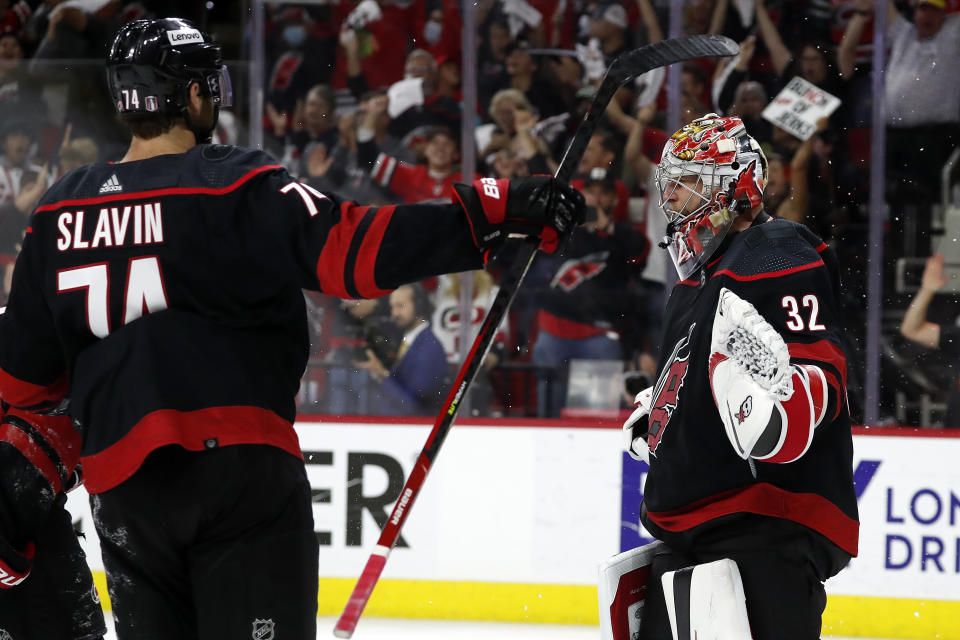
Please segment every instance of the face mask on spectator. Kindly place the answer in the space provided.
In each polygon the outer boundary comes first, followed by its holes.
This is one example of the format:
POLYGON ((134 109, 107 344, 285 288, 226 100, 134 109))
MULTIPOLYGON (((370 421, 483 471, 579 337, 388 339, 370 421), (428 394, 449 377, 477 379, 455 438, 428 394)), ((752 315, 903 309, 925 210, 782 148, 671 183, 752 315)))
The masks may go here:
POLYGON ((430 44, 434 44, 441 38, 443 25, 439 22, 431 20, 426 23, 424 30, 424 37, 430 44))
POLYGON ((292 47, 299 47, 304 43, 307 37, 307 32, 305 27, 301 25, 291 25, 283 28, 283 38, 288 45, 292 47))

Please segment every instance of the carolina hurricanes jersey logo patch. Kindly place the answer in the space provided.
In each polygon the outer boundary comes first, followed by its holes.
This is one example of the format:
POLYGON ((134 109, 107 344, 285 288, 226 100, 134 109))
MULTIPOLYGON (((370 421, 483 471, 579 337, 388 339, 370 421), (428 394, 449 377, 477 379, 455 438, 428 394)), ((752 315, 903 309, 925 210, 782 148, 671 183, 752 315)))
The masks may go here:
POLYGON ((663 369, 654 390, 652 405, 649 417, 648 445, 651 453, 655 454, 664 432, 677 406, 678 396, 688 370, 690 354, 690 339, 696 323, 692 323, 687 334, 677 342, 666 365, 663 369))
POLYGON ((752 396, 747 396, 741 405, 739 410, 736 416, 739 424, 742 424, 749 416, 752 410, 752 396))
POLYGON ((551 282, 551 288, 561 288, 568 293, 584 282, 597 276, 605 270, 610 252, 603 251, 568 260, 563 263, 556 272, 551 282))

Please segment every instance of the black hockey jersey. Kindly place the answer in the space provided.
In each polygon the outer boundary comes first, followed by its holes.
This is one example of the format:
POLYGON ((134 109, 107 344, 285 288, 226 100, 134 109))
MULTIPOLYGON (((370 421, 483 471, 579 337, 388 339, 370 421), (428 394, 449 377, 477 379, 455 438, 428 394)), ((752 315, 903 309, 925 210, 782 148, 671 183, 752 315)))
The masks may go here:
POLYGON ((301 184, 263 152, 206 144, 179 155, 165 155, 130 163, 92 165, 69 173, 44 196, 33 217, 18 262, 0 337, 0 395, 16 407, 38 407, 70 394, 72 416, 84 435, 83 462, 88 490, 97 494, 125 481, 153 449, 173 443, 194 451, 233 444, 267 444, 301 455, 294 429, 295 399, 309 346, 302 287, 341 297, 377 297, 404 283, 442 273, 480 268, 482 261, 459 205, 362 207, 301 184))
POLYGON ((852 476, 852 438, 845 391, 846 361, 840 338, 842 329, 838 315, 838 281, 835 260, 827 246, 803 226, 784 220, 771 220, 762 212, 753 226, 733 236, 725 253, 698 273, 703 279, 683 281, 675 286, 666 309, 658 380, 649 418, 650 467, 641 514, 643 525, 657 537, 683 548, 706 530, 735 524, 741 514, 755 514, 788 520, 816 531, 849 556, 857 555, 859 522, 852 476), (830 389, 826 416, 815 431, 809 450, 798 460, 783 465, 739 458, 728 440, 711 392, 708 368, 713 322, 722 286, 753 304, 764 318, 780 332, 790 351, 791 362, 817 365, 823 370, 830 389))
POLYGON ((552 256, 541 256, 536 268, 550 275, 539 298, 540 308, 537 318, 539 329, 563 338, 581 338, 612 332, 620 333, 621 326, 634 308, 627 284, 642 272, 649 246, 645 235, 635 232, 627 223, 615 223, 613 234, 602 231, 590 232, 583 228, 576 229, 562 249, 552 256))

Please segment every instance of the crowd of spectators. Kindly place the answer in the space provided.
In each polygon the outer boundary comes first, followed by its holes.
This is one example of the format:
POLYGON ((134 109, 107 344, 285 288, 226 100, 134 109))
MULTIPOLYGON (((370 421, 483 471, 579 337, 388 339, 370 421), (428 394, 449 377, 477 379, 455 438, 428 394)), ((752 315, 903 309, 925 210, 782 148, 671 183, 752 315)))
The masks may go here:
MULTIPOLYGON (((710 112, 739 116, 767 154, 770 178, 764 195, 767 212, 807 225, 835 248, 843 265, 851 408, 858 421, 863 369, 871 128, 886 126, 888 229, 885 241, 885 308, 894 310, 884 328, 884 389, 905 386, 945 402, 936 379, 956 387, 957 372, 947 363, 925 374, 935 382, 925 386, 898 367, 899 321, 914 291, 897 277, 899 261, 924 260, 939 249, 949 265, 960 262, 960 249, 944 251, 937 235, 951 207, 941 207, 940 175, 960 138, 960 14, 959 0, 686 0, 683 9, 683 34, 724 33, 741 44, 736 58, 696 60, 680 66, 680 119, 685 122, 710 112), (841 100, 840 107, 816 123, 814 134, 802 140, 763 116, 764 109, 797 76, 841 100), (887 13, 886 123, 871 123, 873 22, 877 5, 887 13)), ((251 118, 262 123, 264 147, 307 184, 376 206, 452 198, 452 183, 471 180, 462 174, 462 17, 456 0, 344 0, 326 3, 267 3, 264 34, 251 34, 247 24, 234 28, 240 39, 264 38, 264 112, 251 118)), ((573 183, 586 194, 592 218, 558 254, 537 260, 482 371, 473 412, 517 416, 559 416, 568 410, 567 371, 574 358, 619 362, 631 390, 655 376, 661 309, 676 272, 657 244, 665 232, 653 172, 668 132, 667 71, 656 69, 617 93, 584 154, 573 183)), ((476 177, 508 178, 555 171, 609 61, 619 53, 666 37, 672 6, 665 0, 477 0, 476 10, 476 105, 469 150, 476 177)), ((76 162, 111 159, 122 145, 103 105, 102 80, 43 66, 45 58, 102 58, 104 43, 121 21, 175 9, 146 1, 0 2, 0 257, 9 265, 33 204, 49 184, 76 162)), ((382 301, 357 303, 308 294, 315 348, 300 396, 302 411, 341 413, 430 413, 447 389, 403 380, 425 367, 408 359, 427 345, 447 366, 439 377, 448 382, 460 359, 460 277, 425 281, 382 301)), ((472 277, 471 337, 496 294, 496 277, 511 262, 508 251, 472 277)), ((881 413, 890 423, 921 420, 887 399, 881 413)), ((951 298, 942 296, 938 320, 959 311, 951 298)), ((244 141, 235 128, 219 132, 224 141, 244 141)))
MULTIPOLYGON (((770 164, 765 204, 769 213, 807 225, 837 249, 845 268, 844 305, 847 311, 852 409, 857 413, 861 393, 869 182, 873 14, 876 5, 887 11, 889 52, 887 67, 888 199, 892 210, 886 242, 886 307, 905 309, 911 289, 898 289, 895 274, 898 259, 928 257, 940 198, 939 172, 955 148, 960 116, 960 80, 949 71, 960 46, 958 7, 943 0, 878 3, 868 0, 753 1, 691 0, 683 8, 683 33, 723 33, 740 43, 740 55, 728 60, 700 60, 682 65, 680 83, 682 122, 711 112, 740 116, 763 147, 770 164), (802 140, 763 116, 764 109, 796 76, 841 100, 839 109, 815 123, 814 134, 802 140)), ((461 16, 456 2, 371 0, 324 7, 274 6, 267 36, 282 39, 292 24, 305 27, 296 47, 278 44, 267 87, 266 145, 285 158, 314 154, 301 176, 318 186, 382 204, 450 198, 451 183, 466 179, 459 171, 462 92, 459 82, 461 16), (328 95, 330 139, 297 147, 295 131, 307 126, 299 118, 314 90, 328 95), (308 169, 334 157, 339 171, 308 169), (287 58, 292 54, 302 62, 292 73, 287 58), (300 97, 291 97, 291 78, 297 78, 300 97)), ((493 395, 481 409, 509 415, 559 416, 567 409, 567 369, 574 358, 620 361, 632 388, 648 382, 655 373, 660 313, 674 271, 657 245, 663 233, 653 169, 667 135, 666 74, 661 70, 644 76, 617 94, 585 153, 573 182, 586 193, 594 217, 558 255, 539 259, 513 308, 498 368, 491 369, 493 395)), ((554 172, 606 66, 618 53, 664 37, 671 6, 655 0, 588 1, 488 0, 477 4, 477 97, 473 163, 478 175, 500 178, 554 172)), ((898 362, 895 351, 902 341, 896 326, 885 327, 885 386, 910 383, 888 361, 898 362)), ((912 419, 903 408, 888 400, 882 413, 890 423, 912 419)), ((510 259, 488 266, 495 275, 510 259)))
POLYGON ((5 279, 1 297, 5 300, 14 263, 33 209, 48 187, 67 172, 85 164, 117 157, 128 144, 122 129, 114 119, 103 67, 108 47, 119 27, 127 21, 171 13, 201 20, 207 12, 198 10, 198 3, 183 0, 0 0, 0 271, 5 279))

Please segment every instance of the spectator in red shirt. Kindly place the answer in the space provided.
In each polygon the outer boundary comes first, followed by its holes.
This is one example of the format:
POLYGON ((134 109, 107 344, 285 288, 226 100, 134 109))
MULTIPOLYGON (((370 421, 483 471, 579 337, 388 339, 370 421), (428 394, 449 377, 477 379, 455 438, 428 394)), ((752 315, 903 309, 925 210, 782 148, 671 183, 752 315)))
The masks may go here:
MULTIPOLYGON (((375 182, 395 193, 406 203, 416 203, 430 201, 453 201, 453 183, 458 182, 471 182, 481 176, 465 181, 457 167, 459 156, 459 146, 457 140, 448 128, 436 127, 428 132, 424 149, 426 164, 412 165, 380 152, 374 139, 358 143, 358 160, 361 166, 373 165, 372 176, 375 182)), ((382 103, 378 103, 379 108, 383 108, 382 103)))

